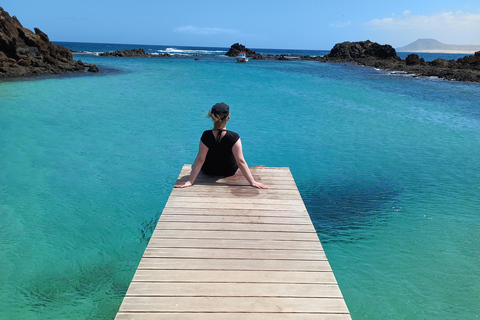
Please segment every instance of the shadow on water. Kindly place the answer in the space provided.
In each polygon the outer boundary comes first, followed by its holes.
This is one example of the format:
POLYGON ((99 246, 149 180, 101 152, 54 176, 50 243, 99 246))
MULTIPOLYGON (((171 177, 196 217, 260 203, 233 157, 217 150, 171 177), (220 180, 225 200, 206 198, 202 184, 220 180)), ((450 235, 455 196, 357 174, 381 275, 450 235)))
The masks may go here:
MULTIPOLYGON (((36 277, 22 283, 17 289, 25 299, 20 301, 24 309, 24 317, 20 316, 19 318, 26 319, 33 315, 41 319, 69 319, 77 312, 75 319, 112 319, 116 313, 129 284, 125 271, 119 270, 116 261, 108 262, 73 265, 67 269, 56 267, 44 270, 36 277)), ((16 319, 18 314, 4 319, 16 319)))
POLYGON ((148 244, 149 241, 156 227, 156 226, 161 214, 160 210, 156 215, 149 220, 144 221, 139 229, 140 237, 140 243, 144 243, 148 244))
MULTIPOLYGON (((111 260, 104 260, 102 255, 93 260, 72 259, 68 265, 59 265, 46 270, 37 271, 37 276, 33 276, 15 288, 23 298, 20 302, 25 309, 25 315, 34 314, 43 319, 65 319, 70 318, 69 314, 74 310, 79 312, 75 318, 82 319, 113 319, 126 292, 132 276, 132 262, 139 258, 137 252, 127 251, 111 260)), ((138 239, 141 244, 146 244, 152 235, 161 213, 159 212, 149 220, 145 220, 138 229, 140 234, 138 239)))
POLYGON ((380 181, 358 180, 346 180, 333 183, 318 184, 313 183, 307 188, 301 191, 302 196, 313 223, 322 242, 349 242, 358 240, 363 237, 358 231, 374 225, 385 223, 388 221, 388 213, 398 211, 398 199, 402 188, 393 181, 384 180, 380 181))
POLYGON ((107 65, 98 65, 100 71, 95 73, 86 71, 84 72, 70 72, 59 74, 52 74, 30 75, 17 77, 5 78, 0 78, 0 83, 5 82, 35 81, 54 79, 82 78, 83 77, 93 77, 113 75, 122 74, 126 73, 126 71, 116 68, 111 67, 107 65))

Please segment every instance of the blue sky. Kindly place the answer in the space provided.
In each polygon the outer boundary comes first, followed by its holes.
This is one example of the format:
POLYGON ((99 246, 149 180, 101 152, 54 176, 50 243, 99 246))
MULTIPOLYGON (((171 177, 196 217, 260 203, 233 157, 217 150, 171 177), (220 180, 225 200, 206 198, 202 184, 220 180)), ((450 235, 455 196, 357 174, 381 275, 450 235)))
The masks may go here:
POLYGON ((3 0, 0 5, 11 15, 17 17, 24 27, 31 29, 37 27, 43 31, 54 41, 93 42, 190 46, 228 47, 235 42, 246 43, 249 48, 308 49, 330 50, 338 42, 369 40, 398 47, 406 45, 420 38, 432 38, 448 44, 480 44, 480 0, 444 0, 426 1, 418 0, 388 1, 368 0, 360 1, 268 0, 264 1, 186 0, 139 0, 135 1, 117 0, 85 0, 80 2, 43 0, 3 0))

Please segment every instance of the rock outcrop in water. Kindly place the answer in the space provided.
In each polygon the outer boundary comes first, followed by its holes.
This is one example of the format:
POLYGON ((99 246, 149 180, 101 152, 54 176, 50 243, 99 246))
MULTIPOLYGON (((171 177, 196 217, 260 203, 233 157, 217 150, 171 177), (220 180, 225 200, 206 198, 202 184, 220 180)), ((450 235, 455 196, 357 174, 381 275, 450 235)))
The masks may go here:
POLYGON ((140 49, 117 50, 118 51, 109 52, 105 52, 98 54, 101 56, 105 56, 124 57, 144 57, 148 56, 146 52, 145 52, 143 48, 138 48, 140 49))
POLYGON ((239 52, 246 52, 247 57, 251 58, 255 60, 281 60, 285 61, 296 60, 320 60, 323 58, 319 56, 314 57, 298 55, 266 55, 257 53, 251 49, 245 47, 245 46, 238 43, 233 44, 225 55, 231 57, 236 57, 239 52))
POLYGON ((398 73, 409 74, 413 76, 428 77, 437 77, 443 79, 468 82, 480 82, 480 51, 471 56, 466 56, 457 60, 453 60, 437 59, 432 61, 426 62, 416 54, 411 54, 404 60, 397 56, 395 48, 387 44, 383 45, 368 40, 359 42, 345 42, 337 44, 333 47, 329 54, 322 56, 278 55, 265 55, 259 54, 237 43, 231 46, 226 55, 234 58, 241 51, 245 51, 249 57, 259 60, 261 59, 282 60, 288 61, 295 60, 311 60, 323 62, 344 63, 352 63, 360 65, 373 67, 398 73))
POLYGON ((340 44, 336 44, 329 54, 323 57, 323 60, 327 62, 343 62, 354 63, 365 66, 369 66, 381 69, 419 76, 428 77, 437 77, 442 79, 469 82, 480 82, 480 51, 471 56, 467 56, 454 60, 437 59, 432 61, 426 62, 416 54, 411 54, 404 60, 397 56, 394 48, 388 45, 381 45, 368 41, 363 42, 345 42, 340 44))
POLYGON ((236 57, 239 53, 240 52, 245 52, 247 57, 253 58, 256 59, 261 59, 263 58, 261 54, 258 54, 254 51, 245 47, 245 46, 238 43, 234 43, 236 44, 233 44, 225 55, 231 57, 236 57))
POLYGON ((102 56, 123 57, 171 57, 171 55, 167 53, 157 54, 152 54, 146 53, 144 49, 143 48, 139 48, 137 49, 117 50, 118 51, 109 52, 105 52, 98 55, 102 56))
POLYGON ((390 59, 397 60, 401 59, 397 55, 395 49, 389 45, 381 45, 377 43, 368 40, 361 42, 345 42, 337 44, 332 48, 329 54, 324 57, 326 59, 330 61, 337 61, 335 60, 344 61, 350 61, 361 60, 390 59))
POLYGON ((94 65, 81 62, 73 59, 72 54, 68 48, 50 43, 48 36, 39 29, 35 28, 35 33, 28 29, 23 27, 16 17, 12 17, 0 7, 0 77, 16 77, 32 75, 49 74, 57 74, 73 72, 84 72, 87 67, 90 72, 97 72, 98 68, 94 65))

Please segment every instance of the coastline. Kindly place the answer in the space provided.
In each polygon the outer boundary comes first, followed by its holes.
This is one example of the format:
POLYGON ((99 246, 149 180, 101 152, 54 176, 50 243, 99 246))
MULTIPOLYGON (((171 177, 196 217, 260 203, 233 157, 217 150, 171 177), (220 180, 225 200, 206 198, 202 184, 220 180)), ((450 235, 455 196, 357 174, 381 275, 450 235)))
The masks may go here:
MULTIPOLYGON (((69 50, 77 59, 83 56, 88 60, 88 56, 107 58, 132 58, 136 57, 151 58, 176 58, 200 60, 206 58, 227 58, 236 56, 236 51, 247 50, 247 55, 252 61, 267 60, 290 61, 311 61, 335 63, 347 63, 376 68, 397 75, 406 75, 410 77, 436 77, 440 79, 465 82, 480 83, 480 71, 478 67, 479 56, 463 56, 459 53, 447 52, 443 50, 427 50, 420 52, 396 52, 390 45, 381 45, 368 41, 361 42, 346 42, 337 44, 336 46, 346 46, 345 52, 340 55, 335 55, 335 47, 330 50, 307 50, 257 49, 261 54, 237 44, 232 45, 230 49, 217 47, 182 47, 154 45, 112 44, 61 42, 52 42, 53 45, 57 45, 69 50), (357 51, 365 45, 386 48, 391 52, 390 56, 385 57, 377 52, 366 52, 364 47, 360 56, 357 51), (472 60, 470 65, 465 60, 472 60)), ((36 77, 43 73, 23 74, 3 75, 2 79, 15 79, 36 77)), ((77 60, 84 67, 94 65, 77 60)), ((103 74, 101 63, 93 61, 100 65, 99 75, 103 74)), ((79 72, 73 72, 73 74, 81 73, 85 74, 84 68, 79 72)), ((61 72, 51 72, 55 74, 64 74, 61 72)))
MULTIPOLYGON (((480 83, 480 50, 473 55, 469 55, 453 60, 438 58, 432 61, 426 61, 414 53, 409 54, 405 59, 400 58, 394 48, 387 44, 382 45, 368 40, 366 41, 337 43, 330 51, 327 55, 319 57, 303 56, 295 57, 300 60, 310 60, 322 62, 343 63, 352 63, 363 66, 372 67, 388 71, 399 72, 404 72, 412 76, 419 77, 437 77, 441 79, 448 80, 466 82, 480 83)), ((241 51, 247 52, 247 56, 261 60, 265 59, 286 60, 292 60, 282 55, 270 57, 265 57, 237 43, 232 45, 226 56, 235 56, 241 51)))

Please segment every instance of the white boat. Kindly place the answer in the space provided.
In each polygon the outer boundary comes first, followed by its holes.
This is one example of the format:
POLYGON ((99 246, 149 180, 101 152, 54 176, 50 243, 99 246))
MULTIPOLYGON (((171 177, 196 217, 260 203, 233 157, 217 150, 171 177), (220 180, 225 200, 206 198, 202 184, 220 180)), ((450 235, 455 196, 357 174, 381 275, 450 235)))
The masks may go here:
POLYGON ((248 58, 246 56, 246 52, 239 52, 239 55, 238 53, 236 60, 237 58, 237 62, 248 62, 248 58))

